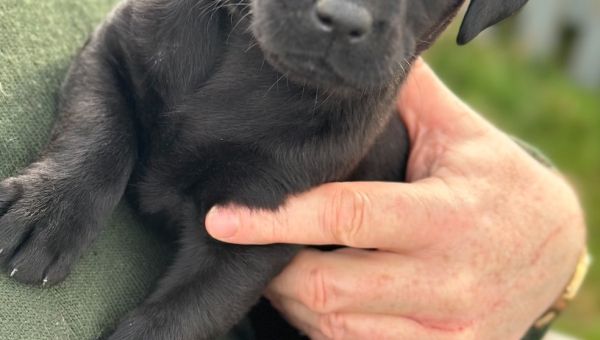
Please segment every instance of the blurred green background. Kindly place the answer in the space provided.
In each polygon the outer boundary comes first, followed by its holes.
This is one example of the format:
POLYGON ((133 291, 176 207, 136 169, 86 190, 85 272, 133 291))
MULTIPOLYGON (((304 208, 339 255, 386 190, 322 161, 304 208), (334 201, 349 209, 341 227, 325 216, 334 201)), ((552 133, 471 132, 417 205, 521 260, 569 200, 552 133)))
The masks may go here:
MULTIPOLYGON (((600 88, 588 84, 584 85, 568 72, 569 46, 575 36, 567 34, 554 53, 533 57, 530 50, 519 34, 518 18, 507 22, 492 32, 488 32, 465 47, 458 47, 455 43, 457 25, 452 26, 426 55, 426 59, 446 83, 462 98, 502 129, 540 148, 572 182, 579 192, 587 213, 589 233, 589 244, 594 258, 600 258, 600 88)), ((589 276, 576 301, 560 319, 556 329, 583 339, 600 339, 600 267, 593 265, 589 276)))

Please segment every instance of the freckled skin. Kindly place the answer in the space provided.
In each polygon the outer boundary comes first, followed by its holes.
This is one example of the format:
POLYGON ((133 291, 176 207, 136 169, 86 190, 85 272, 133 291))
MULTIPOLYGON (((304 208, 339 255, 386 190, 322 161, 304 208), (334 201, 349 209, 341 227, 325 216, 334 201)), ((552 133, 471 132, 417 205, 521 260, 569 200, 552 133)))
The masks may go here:
POLYGON ((74 61, 64 83, 59 108, 59 117, 50 142, 38 160, 19 175, 0 182, 0 260, 16 280, 28 283, 50 285, 61 282, 95 237, 125 191, 143 216, 175 234, 179 241, 179 251, 153 293, 109 334, 110 340, 127 339, 212 339, 226 332, 255 305, 268 282, 289 262, 299 247, 286 245, 244 246, 224 244, 209 237, 204 228, 205 213, 214 205, 234 203, 256 209, 278 209, 288 197, 326 182, 348 180, 403 180, 408 148, 406 132, 394 109, 394 97, 412 61, 435 39, 457 10, 463 0, 418 2, 392 0, 378 1, 352 0, 372 14, 375 25, 367 40, 352 44, 340 37, 330 37, 309 24, 313 0, 259 0, 236 2, 208 0, 123 0, 107 20, 95 31, 74 61), (310 72, 294 72, 300 52, 310 72))

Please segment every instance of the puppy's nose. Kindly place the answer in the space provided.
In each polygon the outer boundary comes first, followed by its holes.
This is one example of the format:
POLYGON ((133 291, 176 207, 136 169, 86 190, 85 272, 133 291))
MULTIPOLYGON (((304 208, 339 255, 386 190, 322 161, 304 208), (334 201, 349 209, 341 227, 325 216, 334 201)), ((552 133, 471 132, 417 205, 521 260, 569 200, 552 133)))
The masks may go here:
POLYGON ((348 39, 352 42, 357 41, 366 36, 371 30, 373 22, 373 18, 371 14, 367 9, 348 0, 318 0, 316 6, 316 23, 322 31, 335 33, 348 39))

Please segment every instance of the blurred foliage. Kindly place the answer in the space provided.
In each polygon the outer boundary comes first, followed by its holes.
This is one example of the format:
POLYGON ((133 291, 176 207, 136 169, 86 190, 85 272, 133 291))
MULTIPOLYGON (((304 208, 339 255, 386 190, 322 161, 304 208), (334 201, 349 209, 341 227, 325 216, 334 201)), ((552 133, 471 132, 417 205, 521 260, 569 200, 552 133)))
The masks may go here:
MULTIPOLYGON (((492 37, 488 34, 465 47, 457 47, 454 41, 456 30, 455 26, 447 32, 425 56, 428 61, 444 81, 462 98, 502 129, 540 148, 572 182, 580 194, 588 216, 589 242, 592 253, 596 259, 600 258, 600 90, 587 90, 576 86, 563 71, 558 62, 536 63, 526 58, 516 46, 503 37, 492 37)), ((589 277, 577 300, 560 319, 556 328, 584 339, 600 339, 600 266, 592 266, 589 277)))

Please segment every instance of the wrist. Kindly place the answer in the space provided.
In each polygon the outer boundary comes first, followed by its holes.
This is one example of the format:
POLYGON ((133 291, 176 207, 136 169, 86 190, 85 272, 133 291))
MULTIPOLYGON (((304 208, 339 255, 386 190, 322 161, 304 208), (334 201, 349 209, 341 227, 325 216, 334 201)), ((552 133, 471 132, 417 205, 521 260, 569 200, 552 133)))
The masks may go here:
POLYGON ((580 256, 570 281, 559 296, 549 308, 538 318, 536 320, 533 325, 522 339, 523 340, 537 340, 542 339, 552 324, 558 317, 569 305, 576 296, 583 283, 591 263, 591 257, 586 247, 584 248, 580 256))

